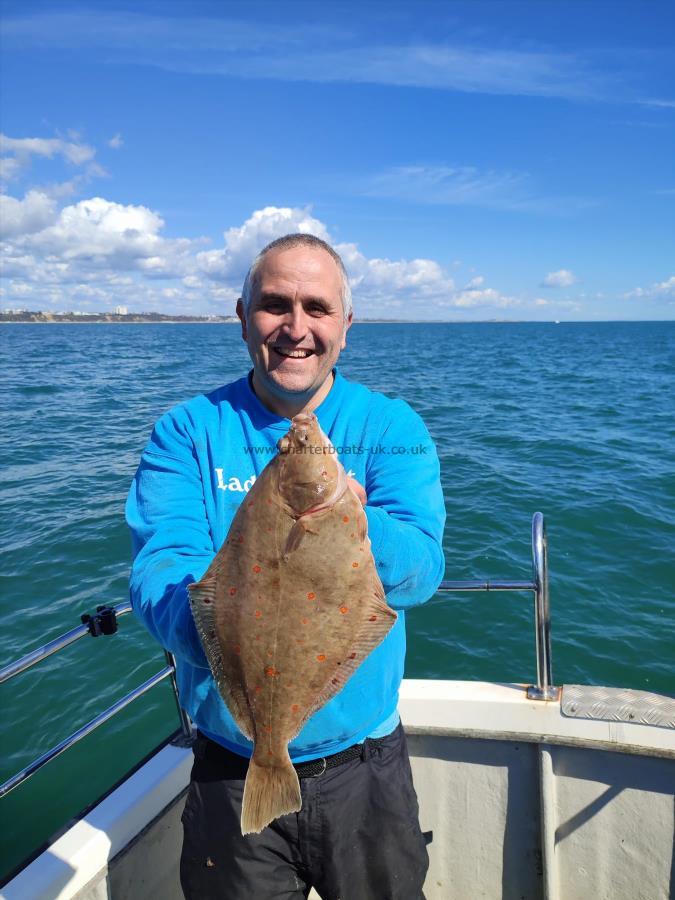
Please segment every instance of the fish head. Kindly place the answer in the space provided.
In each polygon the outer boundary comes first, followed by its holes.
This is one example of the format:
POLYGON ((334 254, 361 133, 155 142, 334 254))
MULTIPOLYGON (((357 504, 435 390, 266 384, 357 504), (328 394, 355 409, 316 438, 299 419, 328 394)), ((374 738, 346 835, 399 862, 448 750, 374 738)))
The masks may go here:
POLYGON ((314 413, 300 413, 293 418, 288 433, 278 441, 280 471, 279 482, 280 493, 287 504, 297 515, 327 507, 339 499, 346 488, 346 474, 328 437, 323 432, 314 413))

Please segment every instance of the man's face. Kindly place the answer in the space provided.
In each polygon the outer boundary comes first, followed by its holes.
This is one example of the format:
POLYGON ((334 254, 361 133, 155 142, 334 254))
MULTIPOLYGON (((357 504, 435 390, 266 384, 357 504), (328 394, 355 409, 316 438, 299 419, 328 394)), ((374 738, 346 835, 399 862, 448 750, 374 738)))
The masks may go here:
POLYGON ((262 401, 269 407, 285 414, 288 405, 306 405, 315 394, 326 395, 332 383, 331 371, 346 343, 346 332, 351 323, 351 315, 345 321, 341 297, 342 279, 337 264, 329 254, 320 248, 299 245, 288 249, 273 250, 265 256, 257 272, 248 315, 244 315, 241 300, 236 310, 242 323, 242 335, 247 344, 254 367, 254 386, 262 401))

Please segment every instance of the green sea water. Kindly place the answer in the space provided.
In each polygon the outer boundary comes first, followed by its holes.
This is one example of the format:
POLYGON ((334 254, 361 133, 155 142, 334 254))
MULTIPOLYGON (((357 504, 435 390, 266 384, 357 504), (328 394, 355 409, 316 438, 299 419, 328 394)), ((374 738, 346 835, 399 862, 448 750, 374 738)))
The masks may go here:
MULTIPOLYGON (((529 579, 531 570, 530 521, 536 509, 545 514, 549 533, 554 682, 595 683, 675 694, 675 322, 657 323, 390 324, 354 325, 339 367, 345 376, 407 401, 424 417, 439 450, 448 517, 444 539, 447 579, 529 579)), ((126 492, 155 419, 172 404, 245 374, 250 362, 236 325, 13 325, 0 328, 3 462, 0 527, 2 533, 0 666, 79 623, 80 613, 126 600, 130 546, 122 514, 126 492)), ((130 615, 114 638, 85 639, 2 686, 2 781, 164 666, 162 651, 130 615)), ((165 682, 0 801, 4 832, 0 870, 4 873, 115 782, 177 726, 170 686, 165 682)), ((408 677, 532 682, 535 668, 531 596, 516 593, 439 595, 408 616, 408 677)))

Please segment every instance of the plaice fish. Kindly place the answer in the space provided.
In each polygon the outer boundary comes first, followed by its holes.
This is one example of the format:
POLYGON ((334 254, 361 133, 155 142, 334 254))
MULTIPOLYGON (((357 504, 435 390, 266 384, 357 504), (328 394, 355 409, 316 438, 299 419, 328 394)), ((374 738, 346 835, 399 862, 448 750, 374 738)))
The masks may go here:
POLYGON ((290 760, 288 745, 312 714, 338 693, 363 660, 385 638, 397 617, 387 604, 367 537, 367 519, 360 501, 348 485, 346 473, 313 413, 294 416, 289 432, 278 443, 279 454, 267 465, 238 509, 225 542, 200 582, 189 586, 191 608, 216 684, 240 731, 255 744, 245 783, 241 819, 242 834, 259 832, 278 816, 301 810, 300 782, 290 760))

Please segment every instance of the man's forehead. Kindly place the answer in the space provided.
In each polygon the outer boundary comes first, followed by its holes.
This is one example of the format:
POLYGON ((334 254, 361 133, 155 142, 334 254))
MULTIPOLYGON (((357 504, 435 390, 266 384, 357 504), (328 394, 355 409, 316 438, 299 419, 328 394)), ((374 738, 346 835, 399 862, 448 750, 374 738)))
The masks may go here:
POLYGON ((331 255, 322 249, 303 245, 299 245, 291 248, 282 248, 271 251, 263 257, 259 266, 256 279, 258 288, 266 290, 268 285, 275 282, 314 285, 320 285, 326 290, 341 290, 342 277, 337 264, 331 255))

